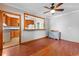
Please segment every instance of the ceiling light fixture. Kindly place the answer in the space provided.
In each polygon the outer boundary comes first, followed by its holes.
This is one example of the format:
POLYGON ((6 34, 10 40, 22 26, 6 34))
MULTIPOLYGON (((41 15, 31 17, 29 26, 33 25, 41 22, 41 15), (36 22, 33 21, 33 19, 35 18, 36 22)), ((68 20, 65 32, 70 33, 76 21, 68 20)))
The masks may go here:
POLYGON ((52 10, 49 12, 54 13, 55 13, 55 10, 52 10))

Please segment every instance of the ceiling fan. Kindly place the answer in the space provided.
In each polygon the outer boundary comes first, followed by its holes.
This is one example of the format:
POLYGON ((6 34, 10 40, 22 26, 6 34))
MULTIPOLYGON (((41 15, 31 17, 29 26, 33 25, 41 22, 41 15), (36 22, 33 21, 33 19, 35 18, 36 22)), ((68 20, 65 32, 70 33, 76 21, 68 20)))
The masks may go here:
POLYGON ((54 11, 64 11, 64 9, 60 9, 57 7, 59 7, 64 3, 58 3, 56 6, 54 2, 53 4, 52 2, 51 7, 44 6, 44 8, 48 9, 50 10, 43 13, 45 14, 49 12, 54 13, 56 12, 54 11))

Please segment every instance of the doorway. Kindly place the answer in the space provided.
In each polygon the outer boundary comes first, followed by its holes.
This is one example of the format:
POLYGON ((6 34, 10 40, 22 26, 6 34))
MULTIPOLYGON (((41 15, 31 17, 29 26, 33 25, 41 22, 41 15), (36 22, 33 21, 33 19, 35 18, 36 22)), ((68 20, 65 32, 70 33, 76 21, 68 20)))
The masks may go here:
POLYGON ((17 45, 21 43, 21 16, 18 14, 7 12, 4 11, 3 14, 3 48, 6 48, 17 45))

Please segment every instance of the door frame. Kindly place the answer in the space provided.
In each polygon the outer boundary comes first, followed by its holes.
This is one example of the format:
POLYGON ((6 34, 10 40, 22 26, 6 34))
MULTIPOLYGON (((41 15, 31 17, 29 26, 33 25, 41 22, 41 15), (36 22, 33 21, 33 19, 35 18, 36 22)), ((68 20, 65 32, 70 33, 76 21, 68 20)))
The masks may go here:
MULTIPOLYGON (((21 15, 16 13, 8 12, 7 11, 3 11, 3 16, 6 12, 7 14, 15 15, 15 16, 19 16, 19 20, 20 20, 19 28, 20 27, 20 34, 19 34, 19 44, 21 44, 21 15)), ((3 41, 2 42, 3 42, 3 41)), ((3 43, 2 43, 3 44, 3 43)))
POLYGON ((3 20, 2 16, 3 12, 4 11, 0 10, 0 49, 3 49, 3 21, 2 18, 3 20))

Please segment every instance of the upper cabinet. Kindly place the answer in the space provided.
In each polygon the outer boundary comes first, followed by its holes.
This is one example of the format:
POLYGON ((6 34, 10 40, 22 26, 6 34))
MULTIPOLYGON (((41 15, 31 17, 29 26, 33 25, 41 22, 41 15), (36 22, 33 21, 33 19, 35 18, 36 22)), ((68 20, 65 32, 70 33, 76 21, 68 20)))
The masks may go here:
POLYGON ((3 26, 14 27, 19 27, 20 25, 20 16, 19 15, 15 15, 11 13, 4 12, 3 17, 4 18, 3 21, 3 26))
POLYGON ((41 17, 29 14, 24 13, 24 30, 44 30, 45 28, 45 19, 41 17))
POLYGON ((6 18, 4 22, 7 26, 11 26, 16 27, 14 26, 19 26, 19 19, 17 18, 15 18, 5 15, 5 19, 6 18))

